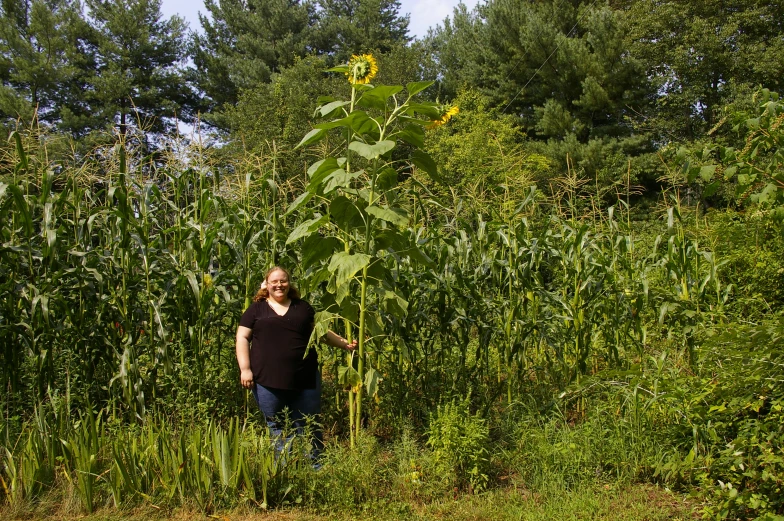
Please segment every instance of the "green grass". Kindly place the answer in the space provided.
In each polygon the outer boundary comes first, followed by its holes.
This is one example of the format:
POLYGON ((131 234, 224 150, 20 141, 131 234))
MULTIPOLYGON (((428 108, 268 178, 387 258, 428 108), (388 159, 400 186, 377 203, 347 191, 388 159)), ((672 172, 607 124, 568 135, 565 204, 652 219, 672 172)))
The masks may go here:
POLYGON ((645 521, 691 519, 697 505, 687 497, 650 485, 627 485, 619 487, 598 484, 580 489, 568 491, 561 489, 545 493, 535 493, 510 486, 475 495, 463 495, 426 503, 409 503, 390 501, 369 503, 360 511, 336 511, 328 514, 318 513, 302 508, 282 508, 267 512, 255 507, 245 507, 207 514, 186 508, 167 510, 143 506, 124 511, 111 508, 98 509, 91 515, 85 516, 76 510, 68 510, 68 505, 43 502, 20 511, 0 510, 0 519, 25 520, 144 521, 174 521, 218 519, 228 521, 242 520, 253 521, 295 521, 392 520, 403 519, 407 521, 424 520, 476 521, 509 520, 542 520, 645 521))

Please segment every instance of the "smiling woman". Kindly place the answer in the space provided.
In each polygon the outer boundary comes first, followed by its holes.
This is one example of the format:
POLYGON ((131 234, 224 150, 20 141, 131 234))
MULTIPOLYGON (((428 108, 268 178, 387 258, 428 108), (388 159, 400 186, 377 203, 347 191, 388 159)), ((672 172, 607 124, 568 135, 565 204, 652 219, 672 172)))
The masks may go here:
MULTIPOLYGON (((243 314, 236 334, 236 354, 241 374, 241 384, 252 391, 259 407, 273 433, 280 434, 285 422, 284 411, 288 411, 288 419, 300 434, 303 430, 308 416, 315 418, 320 413, 321 375, 316 351, 307 349, 314 326, 315 311, 309 303, 301 299, 297 290, 291 285, 288 271, 277 266, 268 271, 252 305, 243 314)), ((330 330, 323 339, 330 345, 353 351, 357 342, 350 343, 330 330)), ((314 433, 316 453, 321 450, 321 432, 317 429, 314 433)))

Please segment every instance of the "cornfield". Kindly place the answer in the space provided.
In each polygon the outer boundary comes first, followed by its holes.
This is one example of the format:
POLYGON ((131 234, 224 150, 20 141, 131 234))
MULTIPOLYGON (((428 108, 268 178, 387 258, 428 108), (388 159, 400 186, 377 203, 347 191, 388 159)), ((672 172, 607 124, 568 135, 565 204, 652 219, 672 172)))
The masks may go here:
MULTIPOLYGON (((728 294, 719 277, 717 259, 685 231, 678 204, 669 209, 666 227, 655 241, 639 239, 615 207, 590 218, 558 212, 560 205, 531 188, 515 210, 468 215, 430 195, 415 177, 401 183, 378 158, 386 151, 348 146, 374 166, 334 183, 339 161, 327 172, 328 159, 313 165, 308 174, 280 181, 273 157, 226 166, 211 166, 203 149, 165 158, 145 156, 121 144, 101 150, 77 166, 48 163, 44 145, 22 132, 12 134, 0 188, 0 345, 0 377, 5 390, 0 475, 5 502, 34 498, 64 475, 77 490, 85 511, 93 511, 98 487, 118 505, 144 500, 187 503, 210 509, 230 491, 265 505, 268 482, 286 473, 265 430, 252 427, 248 394, 239 386, 233 344, 236 325, 267 267, 280 263, 293 268, 295 283, 320 312, 317 329, 329 326, 361 341, 361 351, 347 359, 318 345, 325 378, 334 394, 326 414, 353 437, 363 425, 421 424, 438 405, 469 397, 475 409, 534 400, 560 392, 599 369, 628 367, 644 353, 651 323, 660 325, 658 334, 669 334, 686 360, 692 360, 695 323, 718 316, 728 294), (371 198, 363 207, 361 191, 348 186, 367 174, 371 198), (363 261, 348 270, 334 256, 363 261)), ((418 156, 417 169, 430 169, 426 156, 418 156)))

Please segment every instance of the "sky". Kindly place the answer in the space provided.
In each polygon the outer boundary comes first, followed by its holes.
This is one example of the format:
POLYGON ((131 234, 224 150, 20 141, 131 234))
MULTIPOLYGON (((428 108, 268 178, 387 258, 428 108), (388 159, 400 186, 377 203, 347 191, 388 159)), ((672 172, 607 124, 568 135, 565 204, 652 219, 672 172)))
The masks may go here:
MULTIPOLYGON (((454 7, 459 4, 459 0, 400 0, 401 5, 400 14, 410 14, 409 34, 417 39, 425 36, 429 27, 441 24, 446 17, 451 17, 454 7)), ((200 30, 201 26, 198 19, 198 11, 205 12, 203 0, 162 0, 162 13, 167 18, 176 14, 182 16, 188 23, 191 30, 200 30)), ((479 0, 463 0, 470 10, 479 0)))

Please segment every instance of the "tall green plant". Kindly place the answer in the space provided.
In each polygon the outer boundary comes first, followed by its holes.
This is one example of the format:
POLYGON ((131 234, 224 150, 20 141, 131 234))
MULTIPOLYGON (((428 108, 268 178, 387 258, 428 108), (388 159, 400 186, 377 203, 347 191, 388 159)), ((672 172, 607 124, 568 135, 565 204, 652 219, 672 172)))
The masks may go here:
POLYGON ((713 252, 700 248, 698 241, 686 231, 681 212, 680 202, 676 199, 677 205, 668 209, 668 233, 666 248, 658 248, 663 240, 661 236, 657 237, 654 249, 658 257, 658 264, 665 269, 669 284, 658 291, 659 323, 677 326, 683 336, 685 352, 691 366, 695 363, 695 347, 697 330, 710 320, 711 315, 721 317, 723 306, 728 298, 731 286, 724 287, 718 275, 718 270, 722 263, 716 259, 713 252))
POLYGON ((333 129, 343 140, 335 152, 314 163, 309 169, 306 191, 289 206, 288 213, 302 210, 309 201, 311 217, 295 228, 288 237, 287 243, 303 240, 304 266, 315 280, 326 282, 327 295, 321 303, 327 310, 318 314, 315 335, 322 336, 334 318, 343 318, 348 339, 355 330, 359 348, 340 371, 340 382, 350 389, 350 401, 354 406, 350 414, 352 444, 363 419, 363 395, 376 396, 380 375, 371 345, 378 346, 386 334, 381 319, 381 310, 404 316, 409 302, 396 291, 395 277, 391 265, 404 259, 425 260, 404 232, 410 218, 404 205, 398 178, 403 170, 416 166, 437 177, 436 165, 430 157, 419 149, 424 143, 424 126, 449 119, 448 109, 441 109, 433 103, 415 101, 414 96, 432 84, 428 82, 409 83, 404 94, 402 86, 369 85, 377 70, 375 59, 370 54, 353 57, 348 65, 330 70, 346 74, 351 86, 350 100, 322 99, 315 115, 327 119, 304 137, 298 146, 311 145, 325 139, 333 129))

